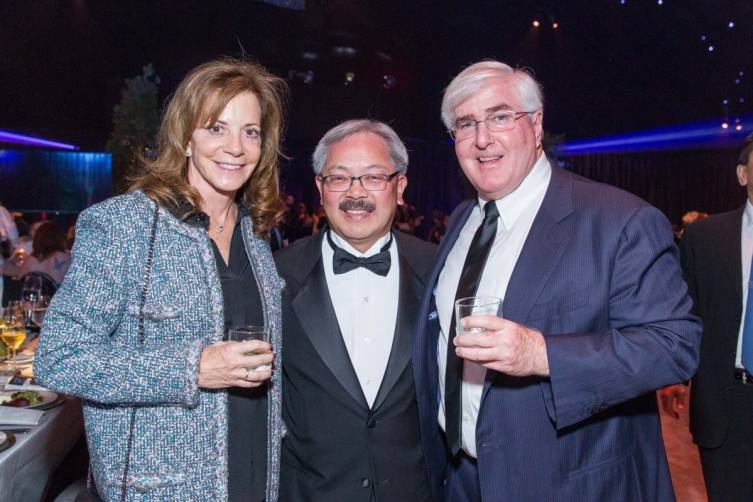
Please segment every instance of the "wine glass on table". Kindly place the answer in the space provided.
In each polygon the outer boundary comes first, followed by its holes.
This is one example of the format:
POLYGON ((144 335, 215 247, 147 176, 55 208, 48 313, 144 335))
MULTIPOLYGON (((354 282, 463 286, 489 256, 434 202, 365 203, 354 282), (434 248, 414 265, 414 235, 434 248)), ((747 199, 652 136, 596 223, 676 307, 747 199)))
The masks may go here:
POLYGON ((23 279, 22 286, 22 301, 34 304, 38 301, 41 295, 43 285, 42 282, 42 278, 36 275, 26 274, 23 279))
POLYGON ((26 315, 27 341, 31 341, 40 333, 45 315, 51 298, 45 295, 41 295, 37 301, 33 305, 30 310, 27 310, 26 315))
POLYGON ((21 292, 22 296, 23 305, 26 316, 24 321, 26 325, 31 325, 33 310, 40 298, 42 291, 42 278, 38 276, 26 274, 23 279, 21 292))
POLYGON ((4 316, 4 326, 0 335, 0 339, 11 351, 11 373, 15 374, 16 370, 16 359, 17 349, 22 345, 26 338, 26 333, 23 322, 23 311, 20 307, 19 302, 10 302, 4 316))
MULTIPOLYGON (((0 340, 2 339, 2 335, 4 331, 7 327, 6 315, 7 309, 3 307, 0 307, 0 340)), ((7 355, 7 350, 3 343, 0 347, 2 350, 2 357, 4 360, 7 355)))

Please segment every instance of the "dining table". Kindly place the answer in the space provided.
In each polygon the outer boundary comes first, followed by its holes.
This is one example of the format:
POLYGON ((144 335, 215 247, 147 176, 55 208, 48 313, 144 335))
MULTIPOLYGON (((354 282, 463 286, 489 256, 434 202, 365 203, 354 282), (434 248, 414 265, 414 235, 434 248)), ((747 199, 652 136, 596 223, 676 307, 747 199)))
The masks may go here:
MULTIPOLYGON (((2 423, 2 417, 7 415, 0 414, 0 439, 5 439, 0 444, 0 502, 37 502, 42 500, 51 477, 81 437, 84 429, 81 401, 77 398, 61 395, 57 396, 41 410, 42 415, 37 424, 2 423)), ((9 383, 9 375, 4 378, 0 377, 0 390, 7 394, 10 390, 25 390, 9 383)), ((30 375, 32 356, 21 366, 21 375, 30 375)), ((37 389, 32 380, 25 384, 30 389, 37 389)), ((0 372, 7 369, 7 363, 0 364, 0 372)))

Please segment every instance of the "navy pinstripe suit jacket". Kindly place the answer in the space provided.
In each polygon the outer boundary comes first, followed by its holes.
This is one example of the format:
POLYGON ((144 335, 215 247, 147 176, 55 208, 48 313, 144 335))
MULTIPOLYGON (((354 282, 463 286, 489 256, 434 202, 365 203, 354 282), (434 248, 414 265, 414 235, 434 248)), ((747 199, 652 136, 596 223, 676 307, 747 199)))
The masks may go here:
MULTIPOLYGON (((483 501, 659 501, 674 500, 653 390, 688 379, 696 371, 701 324, 690 312, 691 302, 682 276, 669 222, 657 209, 620 189, 596 183, 555 167, 544 199, 514 269, 503 304, 504 317, 541 331, 545 335, 550 369, 550 378, 517 378, 488 370, 476 430, 479 476, 483 501)), ((422 302, 413 354, 423 446, 427 457, 434 496, 440 499, 447 456, 438 422, 437 340, 439 328, 433 292, 442 267, 476 201, 466 201, 455 210, 422 302)))

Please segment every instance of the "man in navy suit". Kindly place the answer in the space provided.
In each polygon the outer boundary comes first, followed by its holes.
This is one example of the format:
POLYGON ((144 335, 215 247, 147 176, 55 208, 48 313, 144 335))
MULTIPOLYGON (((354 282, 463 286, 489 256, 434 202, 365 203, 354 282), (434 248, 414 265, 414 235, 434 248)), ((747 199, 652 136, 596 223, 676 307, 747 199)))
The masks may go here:
POLYGON ((542 150, 543 108, 540 86, 528 73, 491 60, 468 66, 448 86, 442 102, 442 117, 453 138, 460 167, 478 192, 478 199, 462 203, 453 213, 420 308, 413 357, 422 439, 434 496, 450 501, 674 501, 654 392, 659 387, 690 378, 696 369, 701 325, 691 314, 691 304, 679 265, 670 224, 658 210, 626 192, 582 178, 551 165, 542 150), (497 315, 454 319, 453 302, 460 296, 500 296, 503 305, 497 315), (480 333, 455 335, 454 326, 484 330, 480 333))
MULTIPOLYGON (((735 210, 714 215, 687 227, 680 244, 682 265, 694 305, 694 311, 704 322, 704 332, 698 371, 692 381, 690 427, 694 440, 698 445, 709 502, 743 502, 753 500, 753 377, 750 362, 746 367, 743 355, 743 335, 750 327, 746 326, 751 318, 748 307, 752 303, 750 284, 751 258, 753 254, 753 135, 740 151, 736 172, 739 184, 747 189, 746 203, 735 210)), ((684 409, 687 386, 675 385, 662 390, 662 403, 667 413, 679 418, 678 412, 684 409)))

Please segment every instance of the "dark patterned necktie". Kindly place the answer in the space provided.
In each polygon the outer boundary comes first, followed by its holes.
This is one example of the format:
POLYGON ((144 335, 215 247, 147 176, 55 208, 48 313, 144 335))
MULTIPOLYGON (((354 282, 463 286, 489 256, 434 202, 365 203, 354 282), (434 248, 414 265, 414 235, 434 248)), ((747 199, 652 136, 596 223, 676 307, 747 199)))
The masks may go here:
POLYGON ((334 274, 340 274, 345 273, 360 267, 363 267, 380 276, 386 276, 389 271, 391 263, 391 258, 389 250, 393 238, 391 233, 389 241, 380 249, 380 252, 369 257, 357 257, 339 247, 334 242, 328 229, 327 234, 328 243, 334 251, 333 260, 333 268, 334 274))
MULTIPOLYGON (((484 207, 485 217, 472 239, 463 267, 454 300, 475 296, 484 268, 488 256, 496 235, 499 214, 495 201, 488 201, 484 207)), ((455 310, 453 301, 451 322, 447 336, 448 340, 445 382, 445 426, 447 445, 453 456, 458 453, 462 445, 462 436, 461 423, 462 405, 461 388, 463 372, 463 360, 456 355, 453 341, 455 336, 456 326, 455 310)))

